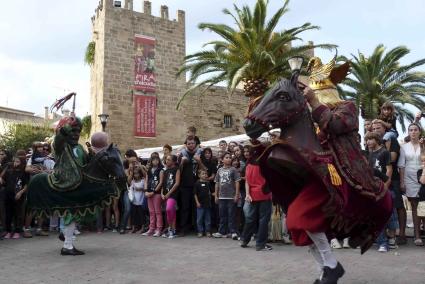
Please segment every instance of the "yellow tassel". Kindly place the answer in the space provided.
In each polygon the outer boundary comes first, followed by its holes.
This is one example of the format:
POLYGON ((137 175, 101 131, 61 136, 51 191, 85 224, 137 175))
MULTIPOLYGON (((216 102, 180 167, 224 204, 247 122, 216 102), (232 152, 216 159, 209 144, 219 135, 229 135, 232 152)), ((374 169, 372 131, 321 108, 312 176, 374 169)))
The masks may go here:
POLYGON ((342 185, 342 180, 333 164, 328 164, 328 169, 331 179, 332 184, 336 186, 338 186, 342 185))
POLYGON ((318 127, 316 127, 316 131, 315 129, 316 135, 320 133, 320 128, 318 127))

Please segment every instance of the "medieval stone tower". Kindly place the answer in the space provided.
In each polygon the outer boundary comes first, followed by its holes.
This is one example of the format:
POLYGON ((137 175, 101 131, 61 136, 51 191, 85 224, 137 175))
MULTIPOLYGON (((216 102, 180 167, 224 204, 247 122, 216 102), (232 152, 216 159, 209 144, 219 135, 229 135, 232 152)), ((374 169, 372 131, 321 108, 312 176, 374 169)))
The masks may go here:
POLYGON ((187 127, 192 125, 197 127, 199 135, 203 140, 242 133, 241 122, 247 101, 241 94, 228 97, 224 88, 217 87, 209 91, 203 96, 194 96, 185 101, 181 110, 176 110, 177 101, 187 88, 184 75, 176 79, 176 73, 185 56, 185 11, 177 11, 177 19, 169 19, 168 6, 161 6, 160 17, 153 16, 150 1, 143 1, 143 13, 133 10, 133 0, 126 0, 124 7, 117 7, 115 0, 101 0, 92 19, 92 40, 95 44, 95 58, 91 70, 91 98, 92 132, 102 130, 98 115, 104 113, 109 115, 106 131, 110 134, 111 140, 122 149, 130 148, 137 149, 166 144, 180 144, 184 140, 187 127))

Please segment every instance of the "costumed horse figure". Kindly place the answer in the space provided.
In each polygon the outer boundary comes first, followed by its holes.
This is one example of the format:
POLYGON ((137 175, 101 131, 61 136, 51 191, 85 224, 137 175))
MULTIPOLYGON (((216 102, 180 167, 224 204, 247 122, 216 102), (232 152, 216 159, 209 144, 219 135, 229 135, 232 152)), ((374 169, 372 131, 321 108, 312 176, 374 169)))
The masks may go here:
POLYGON ((51 174, 38 174, 31 178, 28 187, 28 208, 37 215, 51 216, 55 214, 64 218, 64 232, 58 237, 65 242, 60 255, 80 255, 85 253, 73 247, 73 235, 76 224, 81 217, 87 214, 94 214, 107 205, 111 204, 112 200, 119 197, 120 190, 126 190, 125 173, 118 148, 112 145, 108 146, 106 133, 102 132, 96 133, 92 136, 97 144, 98 152, 92 151, 89 156, 78 142, 83 124, 79 118, 72 116, 62 118, 58 124, 53 144, 55 159, 55 165, 51 174))
MULTIPOLYGON (((318 114, 319 126, 327 127, 336 133, 330 133, 321 140, 316 130, 309 107, 298 80, 298 73, 294 72, 291 79, 282 79, 276 83, 252 106, 244 124, 246 132, 257 149, 254 153, 260 164, 262 172, 268 183, 274 198, 282 205, 287 214, 287 225, 295 245, 303 246, 310 245, 310 250, 315 244, 320 254, 313 255, 325 273, 314 283, 335 283, 344 273, 342 266, 330 269, 322 261, 326 258, 311 233, 320 232, 322 242, 335 237, 340 239, 348 237, 350 246, 354 248, 360 246, 362 254, 369 249, 386 224, 392 212, 392 198, 381 182, 373 177, 373 173, 364 158, 353 154, 361 151, 360 145, 352 145, 356 151, 349 150, 352 159, 364 159, 354 161, 363 165, 363 175, 380 185, 373 189, 364 187, 354 182, 353 175, 343 159, 337 155, 334 147, 326 145, 338 136, 347 135, 352 142, 357 136, 358 121, 355 107, 352 114, 352 127, 345 126, 345 121, 339 121, 339 116, 332 117, 329 108, 323 105, 318 111, 327 111, 331 119, 322 124, 324 116, 318 114), (281 128, 280 139, 267 148, 256 140, 262 133, 275 128, 281 128)), ((329 243, 325 244, 331 254, 329 243)), ((347 102, 347 106, 351 107, 351 102, 347 102)))
MULTIPOLYGON (((126 190, 125 174, 119 151, 116 147, 111 144, 109 147, 97 153, 87 164, 82 166, 78 169, 81 173, 81 181, 71 188, 59 188, 52 183, 53 174, 41 173, 32 177, 28 186, 28 197, 30 209, 39 215, 50 216, 54 214, 61 216, 68 214, 84 216, 88 213, 95 214, 96 210, 111 204, 112 198, 118 198, 120 190, 126 190)), ((62 172, 61 177, 66 178, 66 174, 62 172)))

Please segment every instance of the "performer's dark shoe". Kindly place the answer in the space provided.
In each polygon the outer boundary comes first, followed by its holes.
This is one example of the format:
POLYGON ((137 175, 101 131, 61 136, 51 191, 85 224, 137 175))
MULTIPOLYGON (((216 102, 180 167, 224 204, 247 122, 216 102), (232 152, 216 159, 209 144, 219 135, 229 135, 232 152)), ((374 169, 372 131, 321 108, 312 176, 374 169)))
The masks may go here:
POLYGON ((78 255, 82 255, 86 254, 82 251, 78 250, 74 247, 73 249, 69 249, 63 248, 61 250, 61 255, 74 255, 72 256, 78 255))
POLYGON ((73 250, 76 255, 83 255, 86 253, 83 251, 79 250, 74 247, 73 246, 73 250))
POLYGON ((63 242, 65 241, 65 238, 63 233, 61 231, 60 234, 58 236, 59 240, 63 242))
POLYGON ((325 266, 323 270, 323 274, 320 280, 316 280, 313 284, 335 284, 337 283, 339 278, 340 278, 344 275, 345 271, 341 264, 338 262, 336 267, 332 269, 332 268, 325 266))

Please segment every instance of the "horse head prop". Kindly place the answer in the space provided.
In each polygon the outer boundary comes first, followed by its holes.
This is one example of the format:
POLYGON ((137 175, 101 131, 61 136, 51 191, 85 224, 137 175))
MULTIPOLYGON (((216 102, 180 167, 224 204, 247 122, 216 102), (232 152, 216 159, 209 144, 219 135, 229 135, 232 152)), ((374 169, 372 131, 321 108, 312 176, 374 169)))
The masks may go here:
POLYGON ((125 179, 125 173, 119 150, 112 143, 107 148, 97 153, 89 164, 88 166, 89 174, 95 176, 99 178, 108 179, 112 178, 118 181, 125 179))
POLYGON ((264 132, 276 128, 284 129, 288 126, 292 125, 308 110, 306 101, 299 86, 298 77, 298 72, 294 72, 290 80, 284 78, 275 83, 264 95, 256 106, 250 112, 244 122, 244 126, 246 133, 250 138, 255 139, 259 137, 264 132))
POLYGON ((278 147, 271 147, 267 151, 256 158, 262 157, 266 165, 272 169, 287 181, 292 183, 292 188, 300 189, 308 180, 309 173, 311 173, 311 168, 306 161, 305 156, 314 151, 322 151, 322 149, 316 135, 310 112, 302 90, 303 84, 298 81, 299 71, 294 71, 290 79, 281 79, 274 84, 263 96, 256 106, 251 107, 251 111, 248 115, 244 122, 244 126, 246 133, 251 139, 256 140, 264 132, 277 128, 281 128, 281 133, 279 138, 276 143, 281 145, 278 147))

